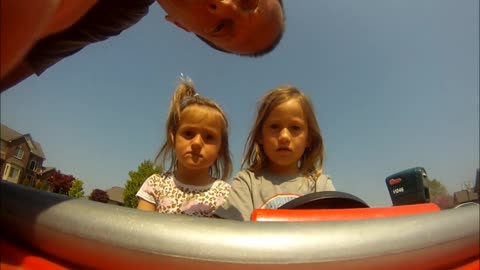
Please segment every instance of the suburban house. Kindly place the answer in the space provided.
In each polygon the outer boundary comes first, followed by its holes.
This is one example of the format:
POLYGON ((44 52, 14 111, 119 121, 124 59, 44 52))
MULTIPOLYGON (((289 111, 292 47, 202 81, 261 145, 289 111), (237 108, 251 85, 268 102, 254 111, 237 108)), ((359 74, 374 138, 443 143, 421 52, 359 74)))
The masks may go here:
POLYGON ((480 168, 478 168, 476 172, 476 178, 475 180, 474 191, 478 194, 476 195, 480 194, 480 168))
POLYGON ((54 175, 55 172, 57 172, 56 168, 52 167, 42 167, 38 176, 37 174, 36 184, 35 182, 35 187, 41 189, 45 186, 47 190, 51 191, 51 187, 48 181, 49 178, 54 175))
POLYGON ((468 202, 478 202, 479 198, 477 193, 470 189, 466 189, 468 190, 463 190, 455 192, 454 193, 453 199, 454 205, 457 205, 468 202))
POLYGON ((469 186, 466 186, 463 190, 455 192, 454 193, 453 197, 454 205, 458 205, 464 203, 470 202, 474 202, 479 203, 479 187, 480 169, 477 169, 475 182, 473 187, 469 186))
POLYGON ((124 193, 125 189, 117 186, 112 187, 112 188, 105 190, 109 198, 109 199, 108 203, 122 206, 124 205, 124 193))
POLYGON ((40 144, 32 139, 31 134, 22 134, 2 124, 1 123, 0 138, 1 136, 0 171, 1 179, 18 184, 34 185, 36 179, 39 178, 43 171, 43 163, 45 159, 45 155, 40 144))

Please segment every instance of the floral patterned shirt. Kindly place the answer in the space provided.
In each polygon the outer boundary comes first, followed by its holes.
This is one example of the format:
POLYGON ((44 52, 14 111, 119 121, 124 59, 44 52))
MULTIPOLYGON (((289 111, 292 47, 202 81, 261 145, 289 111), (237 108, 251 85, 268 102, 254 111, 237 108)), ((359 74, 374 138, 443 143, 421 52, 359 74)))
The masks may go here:
POLYGON ((140 198, 155 205, 157 212, 173 214, 184 214, 194 216, 198 216, 211 217, 214 211, 223 204, 231 189, 229 184, 221 180, 217 180, 211 184, 204 186, 187 185, 177 181, 172 173, 165 173, 161 174, 154 174, 145 180, 142 186, 136 195, 140 198))

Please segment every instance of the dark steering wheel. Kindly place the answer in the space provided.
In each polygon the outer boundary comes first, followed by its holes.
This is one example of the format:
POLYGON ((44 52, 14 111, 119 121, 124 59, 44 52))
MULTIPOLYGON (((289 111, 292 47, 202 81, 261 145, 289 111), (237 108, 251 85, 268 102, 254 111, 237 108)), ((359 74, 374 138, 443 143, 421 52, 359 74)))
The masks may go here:
POLYGON ((310 193, 292 200, 288 202, 277 209, 334 209, 357 208, 369 208, 368 204, 359 198, 351 194, 343 192, 337 191, 324 191, 322 192, 310 193))

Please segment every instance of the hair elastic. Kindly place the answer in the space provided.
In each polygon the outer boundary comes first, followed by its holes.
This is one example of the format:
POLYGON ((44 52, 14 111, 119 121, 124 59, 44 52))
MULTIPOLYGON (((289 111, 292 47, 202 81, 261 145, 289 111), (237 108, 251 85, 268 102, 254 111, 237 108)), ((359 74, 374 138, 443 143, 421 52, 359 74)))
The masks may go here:
POLYGON ((180 82, 187 84, 193 87, 193 81, 189 76, 185 75, 182 73, 181 72, 179 77, 180 78, 178 78, 180 82))

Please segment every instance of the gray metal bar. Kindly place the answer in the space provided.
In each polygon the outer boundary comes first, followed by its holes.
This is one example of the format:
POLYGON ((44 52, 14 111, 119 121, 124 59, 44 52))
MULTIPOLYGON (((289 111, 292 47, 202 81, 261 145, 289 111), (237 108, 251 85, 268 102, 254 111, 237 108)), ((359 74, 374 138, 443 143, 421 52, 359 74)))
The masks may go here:
POLYGON ((79 199, 74 199, 13 184, 3 181, 0 185, 1 205, 1 223, 2 231, 39 249, 54 257, 81 265, 107 269, 112 265, 120 265, 126 268, 145 269, 159 267, 167 267, 179 269, 224 269, 272 269, 319 269, 324 266, 330 269, 358 269, 364 267, 370 269, 438 269, 479 256, 479 206, 475 205, 431 213, 399 217, 352 221, 298 222, 291 223, 275 222, 258 223, 162 214, 144 211, 79 199))

